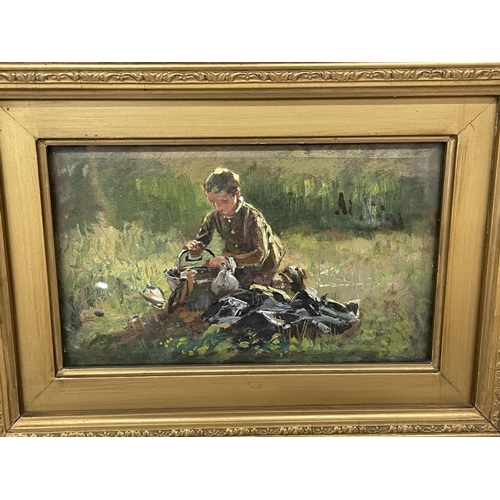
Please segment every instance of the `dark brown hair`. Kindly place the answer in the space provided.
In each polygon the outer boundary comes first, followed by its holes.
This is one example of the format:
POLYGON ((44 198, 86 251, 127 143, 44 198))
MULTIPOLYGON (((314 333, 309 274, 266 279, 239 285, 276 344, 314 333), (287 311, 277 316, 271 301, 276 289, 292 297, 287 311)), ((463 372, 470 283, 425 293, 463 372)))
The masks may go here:
POLYGON ((204 183, 204 191, 210 193, 227 193, 233 197, 240 189, 239 175, 227 169, 219 168, 213 171, 204 183))

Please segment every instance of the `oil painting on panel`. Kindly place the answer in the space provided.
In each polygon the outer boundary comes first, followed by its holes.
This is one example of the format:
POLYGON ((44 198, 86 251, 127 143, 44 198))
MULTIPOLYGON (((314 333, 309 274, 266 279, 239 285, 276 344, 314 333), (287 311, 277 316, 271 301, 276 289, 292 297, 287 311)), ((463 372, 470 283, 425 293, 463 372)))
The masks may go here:
POLYGON ((442 143, 388 144, 360 144, 177 146, 53 146, 48 149, 52 216, 56 254, 59 307, 64 363, 66 367, 251 363, 290 364, 389 363, 428 363, 431 355, 443 169, 445 149, 442 143))

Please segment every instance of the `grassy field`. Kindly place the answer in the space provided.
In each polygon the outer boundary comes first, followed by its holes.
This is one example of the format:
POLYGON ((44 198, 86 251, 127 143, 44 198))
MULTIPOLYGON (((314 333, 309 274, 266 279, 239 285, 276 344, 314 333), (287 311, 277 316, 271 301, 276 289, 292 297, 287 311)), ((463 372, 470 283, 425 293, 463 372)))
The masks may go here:
POLYGON ((429 360, 433 288, 432 271, 434 250, 431 238, 422 231, 420 235, 390 230, 372 232, 362 237, 351 232, 313 232, 306 227, 286 231, 281 236, 288 251, 283 264, 297 264, 306 268, 309 276, 306 284, 329 298, 342 302, 353 299, 361 300, 361 324, 340 335, 322 334, 317 331, 283 335, 278 332, 270 339, 262 340, 256 335, 242 340, 231 335, 230 331, 202 322, 198 314, 181 308, 170 316, 154 307, 143 299, 141 292, 147 283, 159 286, 168 297, 168 288, 163 275, 164 268, 175 266, 175 258, 184 241, 181 234, 154 234, 145 230, 138 224, 128 224, 120 230, 106 224, 94 224, 83 229, 73 229, 65 240, 67 245, 60 247, 60 291, 65 362, 67 366, 209 363, 243 363, 260 362, 283 363, 419 362, 429 360))

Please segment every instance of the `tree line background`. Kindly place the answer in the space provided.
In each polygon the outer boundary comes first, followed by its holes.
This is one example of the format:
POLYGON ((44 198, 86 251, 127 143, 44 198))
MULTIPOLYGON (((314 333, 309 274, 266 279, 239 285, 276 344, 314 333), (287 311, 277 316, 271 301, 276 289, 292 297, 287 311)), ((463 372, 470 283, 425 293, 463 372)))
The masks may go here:
MULTIPOLYGON (((362 162, 349 160, 349 165, 339 172, 326 178, 313 172, 295 174, 289 171, 254 162, 248 166, 235 161, 225 161, 222 166, 240 173, 244 198, 260 210, 277 233, 305 225, 314 231, 337 230, 353 230, 360 234, 382 228, 413 231, 415 222, 434 224, 439 208, 436 199, 433 204, 427 202, 425 179, 415 174, 396 175, 390 169, 374 170, 373 165, 367 171, 362 162)), ((201 182, 193 182, 188 172, 178 170, 167 162, 149 161, 146 172, 139 166, 125 169, 116 168, 110 160, 104 169, 97 161, 80 160, 71 165, 71 169, 64 169, 54 174, 54 203, 57 229, 62 231, 96 222, 103 218, 113 227, 121 227, 131 222, 139 222, 145 229, 158 233, 165 233, 175 227, 187 237, 196 232, 203 217, 211 208, 205 198, 201 182)))

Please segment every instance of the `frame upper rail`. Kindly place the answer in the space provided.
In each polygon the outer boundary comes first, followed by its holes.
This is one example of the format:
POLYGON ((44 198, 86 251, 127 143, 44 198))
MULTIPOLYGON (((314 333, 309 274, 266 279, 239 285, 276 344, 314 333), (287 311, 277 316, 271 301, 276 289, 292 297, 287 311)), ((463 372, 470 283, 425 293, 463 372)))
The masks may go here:
POLYGON ((136 100, 138 90, 142 99, 162 98, 167 90, 170 98, 186 97, 199 98, 196 91, 203 89, 219 99, 236 92, 239 97, 253 98, 255 90, 269 98, 302 94, 310 97, 330 95, 333 90, 337 96, 367 96, 377 94, 387 96, 411 95, 417 90, 422 95, 496 95, 500 93, 500 63, 484 63, 480 64, 460 63, 447 64, 437 63, 387 63, 383 64, 305 63, 258 63, 176 64, 50 63, 44 64, 0 63, 0 98, 36 98, 42 95, 58 98, 86 99, 90 97, 115 99, 125 97, 136 100))
POLYGON ((418 82, 471 83, 486 82, 500 85, 500 63, 486 63, 470 65, 462 63, 445 64, 401 63, 370 64, 356 63, 345 64, 317 63, 254 63, 236 64, 232 63, 218 64, 142 64, 139 69, 137 64, 86 64, 72 63, 33 64, 13 63, 0 65, 0 84, 5 85, 44 85, 113 83, 119 85, 136 84, 207 85, 228 84, 259 84, 264 85, 303 84, 307 85, 322 84, 331 85, 393 82, 404 83, 418 82))

